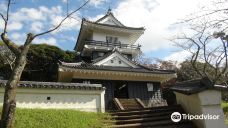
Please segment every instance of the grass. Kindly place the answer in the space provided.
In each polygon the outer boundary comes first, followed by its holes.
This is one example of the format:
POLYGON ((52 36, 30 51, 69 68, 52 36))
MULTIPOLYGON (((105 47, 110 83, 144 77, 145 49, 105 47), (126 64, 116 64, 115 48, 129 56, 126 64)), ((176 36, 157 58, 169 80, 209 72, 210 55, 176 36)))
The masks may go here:
POLYGON ((65 110, 45 109, 23 109, 17 108, 16 111, 16 115, 14 123, 14 128, 99 128, 108 127, 108 124, 103 121, 109 119, 109 115, 107 114, 100 113, 84 112, 73 110, 65 110))
POLYGON ((228 102, 222 102, 221 106, 222 106, 224 113, 226 117, 226 123, 228 126, 228 102))

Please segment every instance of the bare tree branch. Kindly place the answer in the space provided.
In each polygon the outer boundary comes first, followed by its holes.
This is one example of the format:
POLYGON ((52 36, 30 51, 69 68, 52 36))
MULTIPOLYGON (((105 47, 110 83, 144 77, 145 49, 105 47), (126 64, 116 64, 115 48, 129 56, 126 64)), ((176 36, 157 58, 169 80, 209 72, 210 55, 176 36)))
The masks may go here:
POLYGON ((7 32, 8 23, 9 17, 9 13, 11 2, 11 0, 8 0, 7 8, 6 15, 4 28, 3 33, 4 34, 8 33, 7 32))
POLYGON ((87 4, 90 0, 86 1, 84 4, 74 11, 69 14, 55 27, 49 30, 43 32, 36 35, 29 33, 27 35, 26 40, 23 46, 19 48, 18 47, 18 46, 11 41, 7 36, 7 30, 9 18, 10 5, 12 4, 11 1, 12 0, 8 0, 7 7, 6 15, 5 18, 3 14, 1 14, 1 16, 3 19, 5 24, 4 25, 3 34, 2 32, 1 37, 3 41, 6 45, 16 56, 15 65, 11 74, 10 73, 10 77, 7 82, 5 86, 4 99, 2 111, 1 116, 1 120, 0 127, 3 128, 11 128, 15 113, 16 107, 16 99, 15 101, 16 95, 16 90, 19 80, 20 82, 21 75, 24 69, 27 62, 27 58, 26 57, 31 44, 34 39, 39 36, 49 33, 58 29, 67 18, 68 18, 87 4))
POLYGON ((7 6, 6 17, 6 19, 3 15, 2 13, 1 15, 4 21, 4 27, 2 35, 1 33, 1 38, 2 40, 11 51, 17 56, 20 54, 20 51, 17 45, 14 44, 7 36, 7 30, 9 18, 9 13, 11 2, 11 0, 8 0, 7 6))
POLYGON ((214 79, 217 80, 226 72, 227 72, 228 63, 227 59, 228 60, 227 52, 227 48, 225 44, 227 42, 222 41, 224 40, 222 38, 221 40, 223 44, 224 54, 225 61, 225 65, 222 70, 220 74, 219 72, 219 75, 214 79))
POLYGON ((5 45, 17 56, 19 55, 21 51, 18 46, 11 41, 7 36, 6 34, 2 33, 1 36, 1 38, 5 45))
MULTIPOLYGON (((228 8, 223 8, 223 9, 209 10, 203 10, 200 12, 206 11, 210 11, 207 13, 203 14, 199 16, 195 16, 191 18, 183 20, 183 22, 189 22, 200 18, 214 14, 219 12, 226 11, 228 10, 228 8)), ((199 11, 198 13, 200 13, 199 11)))
POLYGON ((4 21, 5 23, 6 20, 3 14, 1 12, 0 15, 4 21))
POLYGON ((70 17, 76 12, 85 6, 90 0, 88 0, 78 8, 70 13, 68 14, 67 15, 64 19, 62 19, 60 23, 55 27, 51 29, 44 32, 42 32, 38 34, 34 35, 34 39, 35 38, 42 35, 49 33, 56 30, 62 25, 64 21, 70 17))

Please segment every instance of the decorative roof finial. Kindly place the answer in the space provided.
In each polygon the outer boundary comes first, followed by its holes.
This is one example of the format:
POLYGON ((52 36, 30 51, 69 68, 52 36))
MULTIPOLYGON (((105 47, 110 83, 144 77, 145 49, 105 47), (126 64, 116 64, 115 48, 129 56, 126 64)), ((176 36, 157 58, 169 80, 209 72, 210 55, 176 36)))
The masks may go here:
POLYGON ((112 10, 111 11, 110 5, 107 13, 108 14, 110 14, 112 10))

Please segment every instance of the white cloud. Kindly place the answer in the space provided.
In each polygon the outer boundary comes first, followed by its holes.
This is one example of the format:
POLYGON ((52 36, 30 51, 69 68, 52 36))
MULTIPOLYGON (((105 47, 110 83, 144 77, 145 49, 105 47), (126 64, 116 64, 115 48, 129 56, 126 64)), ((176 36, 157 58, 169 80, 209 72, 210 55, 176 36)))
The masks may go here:
POLYGON ((2 30, 4 26, 4 22, 1 18, 0 20, 0 30, 2 30))
POLYGON ((7 7, 5 3, 3 2, 1 3, 0 4, 0 11, 3 13, 5 13, 7 9, 7 7))
POLYGON ((67 3, 68 0, 62 0, 63 3, 67 3))
POLYGON ((69 36, 65 34, 58 34, 58 37, 55 36, 55 38, 62 40, 65 40, 61 42, 67 41, 65 42, 76 42, 76 40, 75 36, 69 36))
POLYGON ((17 12, 12 12, 11 15, 11 20, 16 21, 24 21, 22 22, 29 21, 46 21, 46 20, 51 18, 57 15, 61 15, 63 11, 62 10, 61 6, 56 6, 48 8, 49 7, 44 6, 40 6, 37 8, 21 8, 16 11, 17 12))
POLYGON ((10 20, 17 21, 28 21, 41 20, 45 20, 45 18, 42 12, 37 9, 33 8, 22 8, 18 10, 17 11, 12 13, 11 16, 12 19, 10 20))
POLYGON ((57 45, 57 42, 55 38, 52 37, 47 39, 43 38, 37 38, 32 42, 35 44, 44 44, 42 43, 52 45, 57 45))
MULTIPOLYGON (((77 31, 75 30, 79 29, 80 23, 81 22, 73 18, 69 18, 65 20, 62 24, 60 28, 56 31, 53 33, 55 33, 62 31, 73 30, 77 31)), ((63 19, 65 18, 62 16, 57 16, 53 18, 51 22, 52 24, 52 26, 57 26, 62 20, 63 19)))
MULTIPOLYGON (((15 41, 15 43, 20 45, 24 44, 24 42, 26 38, 26 33, 21 33, 15 32, 11 34, 10 33, 10 37, 14 43, 15 41)), ((42 43, 52 45, 57 45, 57 41, 56 39, 52 37, 48 38, 44 38, 38 37, 39 38, 35 38, 32 43, 35 44, 44 44, 42 43)))
POLYGON ((19 30, 23 28, 23 24, 22 23, 13 21, 14 22, 9 23, 8 28, 6 28, 10 31, 17 30, 19 30))
MULTIPOLYGON (((10 21, 12 21, 9 25, 9 30, 21 30, 22 28, 28 32, 32 32, 37 33, 48 30, 49 29, 60 23, 60 22, 64 17, 65 19, 65 14, 61 6, 45 7, 47 6, 38 6, 40 7, 32 8, 22 8, 16 9, 16 11, 15 12, 11 12, 10 17, 11 18, 10 21)), ((75 30, 79 29, 80 24, 80 20, 76 20, 72 18, 71 19, 67 19, 60 28, 55 33, 62 31, 66 31, 75 30)), ((80 19, 78 15, 80 14, 78 13, 77 13, 73 16, 77 19, 80 19)), ((4 28, 3 27, 2 21, 0 19, 0 29, 4 28)))
POLYGON ((187 58, 188 60, 191 55, 192 54, 187 51, 183 50, 183 51, 176 52, 164 58, 164 60, 165 60, 169 61, 167 60, 177 61, 179 63, 180 63, 186 60, 187 58))
MULTIPOLYGON (((138 41, 142 46, 142 50, 145 52, 155 50, 157 50, 161 48, 165 48, 170 47, 171 41, 170 43, 167 39, 170 37, 175 34, 173 30, 170 30, 170 26, 174 23, 178 21, 178 20, 195 11, 198 7, 199 3, 208 2, 207 0, 200 0, 202 1, 194 0, 188 1, 178 0, 174 0, 170 1, 164 0, 124 0, 119 3, 117 7, 112 10, 114 14, 124 25, 134 27, 145 27, 146 29, 145 33, 141 37, 138 41)), ((100 17, 102 15, 97 15, 96 18, 100 17)), ((90 18, 93 19, 94 21, 94 18, 90 18)))
POLYGON ((26 36, 26 34, 24 33, 14 32, 10 34, 10 37, 14 43, 21 45, 24 44, 26 36))
POLYGON ((20 39, 21 35, 18 33, 12 33, 11 36, 14 40, 20 39))
POLYGON ((108 0, 90 0, 89 4, 94 5, 96 7, 97 7, 107 1, 108 0))
POLYGON ((44 26, 42 22, 33 22, 31 25, 30 31, 31 30, 33 32, 37 33, 41 32, 44 26))

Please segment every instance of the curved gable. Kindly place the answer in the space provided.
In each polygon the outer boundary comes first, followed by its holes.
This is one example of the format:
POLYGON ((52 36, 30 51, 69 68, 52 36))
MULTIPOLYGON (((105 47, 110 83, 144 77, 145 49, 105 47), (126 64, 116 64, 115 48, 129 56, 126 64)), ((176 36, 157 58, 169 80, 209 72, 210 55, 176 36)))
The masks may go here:
POLYGON ((123 27, 124 25, 120 22, 110 13, 110 14, 99 20, 96 22, 98 23, 112 25, 114 25, 123 27))
POLYGON ((93 64, 95 65, 102 66, 106 66, 121 67, 128 67, 135 68, 139 68, 139 66, 133 63, 129 60, 121 55, 121 54, 117 52, 113 52, 113 53, 99 61, 93 64))

